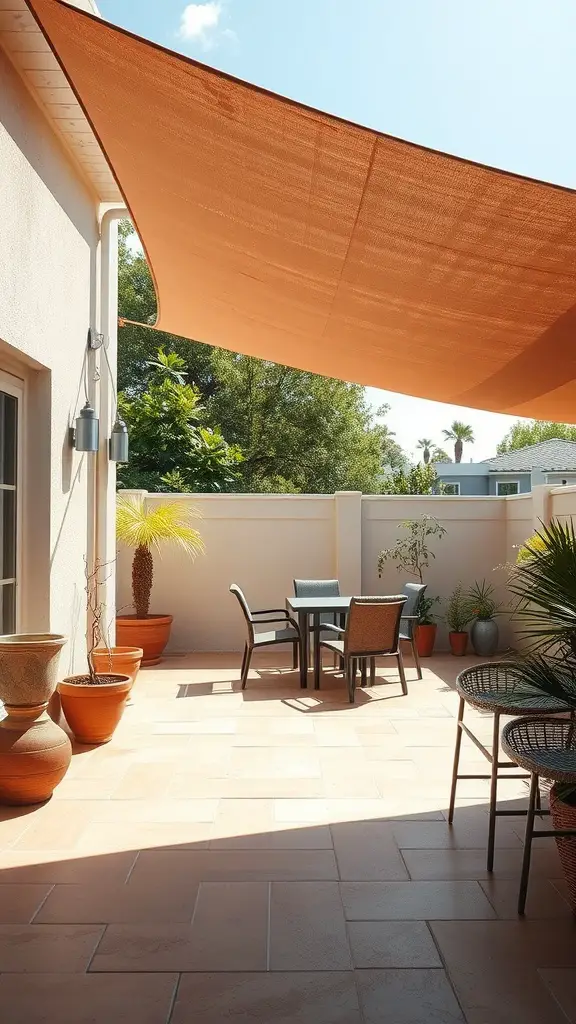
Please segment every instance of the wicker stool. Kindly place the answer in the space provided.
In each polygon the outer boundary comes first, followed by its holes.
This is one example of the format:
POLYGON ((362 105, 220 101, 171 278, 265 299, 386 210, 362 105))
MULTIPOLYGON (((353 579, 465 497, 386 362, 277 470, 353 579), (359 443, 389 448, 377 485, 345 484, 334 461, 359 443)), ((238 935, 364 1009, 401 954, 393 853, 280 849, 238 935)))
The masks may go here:
MULTIPOLYGON (((530 717, 517 719, 504 727, 502 735, 502 746, 505 752, 520 766, 530 772, 531 778, 529 804, 527 814, 523 861, 518 902, 518 914, 524 915, 529 876, 532 842, 535 837, 575 836, 576 830, 552 830, 534 829, 534 821, 537 810, 537 797, 540 777, 555 782, 576 783, 576 728, 573 720, 530 717)), ((539 809, 539 815, 549 815, 551 811, 539 809)))
MULTIPOLYGON (((489 822, 487 857, 487 871, 493 871, 496 821, 497 816, 526 816, 526 810, 497 810, 497 790, 498 780, 504 778, 529 778, 528 774, 509 774, 509 770, 519 766, 515 763, 499 761, 500 717, 504 715, 553 714, 571 711, 568 705, 533 688, 523 681, 520 668, 515 663, 502 661, 477 665, 466 669, 457 676, 456 685, 460 698, 448 822, 453 823, 457 783, 459 779, 490 779, 490 793, 489 822), (491 765, 490 774, 482 775, 459 774, 458 769, 463 731, 468 736, 491 765), (488 750, 464 723, 464 710, 466 704, 493 715, 493 730, 492 751, 488 750)), ((535 797, 539 802, 539 791, 537 785, 535 797)))

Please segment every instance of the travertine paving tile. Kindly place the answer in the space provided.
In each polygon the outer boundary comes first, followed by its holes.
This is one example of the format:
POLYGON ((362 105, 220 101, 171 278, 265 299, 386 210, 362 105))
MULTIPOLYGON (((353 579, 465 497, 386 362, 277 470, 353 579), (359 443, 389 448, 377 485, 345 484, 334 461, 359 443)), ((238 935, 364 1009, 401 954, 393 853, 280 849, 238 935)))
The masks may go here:
POLYGON ((441 968, 442 963, 428 926, 423 922, 413 921, 359 921, 348 923, 348 931, 354 966, 358 968, 441 968))
POLYGON ((465 1020, 444 970, 405 969, 401 970, 361 971, 357 973, 357 982, 366 1024, 465 1024, 465 1020))
POLYGON ((151 974, 147 976, 124 974, 111 975, 99 974, 30 974, 23 983, 22 974, 0 974, 0 1003, 10 1024, 134 1024, 166 1024, 174 996, 178 979, 176 974, 151 974))
POLYGON ((0 973, 66 973, 85 972, 100 940, 104 931, 104 927, 68 924, 37 924, 36 920, 32 925, 0 925, 0 973))
POLYGON ((341 971, 351 968, 351 959, 341 898, 337 884, 330 882, 273 882, 271 888, 270 923, 270 949, 269 964, 270 970, 308 970, 341 971))

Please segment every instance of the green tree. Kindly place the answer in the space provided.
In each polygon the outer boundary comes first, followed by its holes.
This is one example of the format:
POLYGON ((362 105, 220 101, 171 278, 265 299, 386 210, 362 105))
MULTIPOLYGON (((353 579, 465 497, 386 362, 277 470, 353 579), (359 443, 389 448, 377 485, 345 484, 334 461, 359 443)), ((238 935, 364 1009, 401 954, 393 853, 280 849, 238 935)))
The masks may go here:
POLYGON ((433 440, 424 438, 419 440, 418 441, 416 447, 419 449, 423 450, 423 461, 426 466, 429 464, 431 456, 431 449, 433 446, 433 440))
POLYGON ((472 427, 460 421, 454 420, 449 429, 443 431, 444 439, 454 442, 454 450, 455 462, 460 464, 462 457, 464 443, 474 443, 475 439, 473 433, 472 427))
POLYGON ((445 450, 442 447, 434 446, 431 454, 432 462, 451 463, 452 460, 445 450))
POLYGON ((226 442, 219 428, 201 425, 202 410, 198 389, 184 382, 184 362, 175 353, 165 354, 161 348, 148 371, 147 389, 131 395, 119 392, 119 413, 127 423, 130 434, 130 462, 119 469, 118 479, 121 487, 174 492, 215 491, 231 488, 238 475, 238 468, 242 457, 239 448, 226 442))
POLYGON ((511 428, 497 447, 497 453, 501 454, 543 441, 554 439, 562 439, 576 442, 576 425, 534 420, 528 422, 519 420, 511 428))
POLYGON ((380 488, 380 492, 384 494, 404 494, 421 495, 442 493, 442 485, 432 465, 419 464, 408 469, 399 469, 385 479, 380 488))

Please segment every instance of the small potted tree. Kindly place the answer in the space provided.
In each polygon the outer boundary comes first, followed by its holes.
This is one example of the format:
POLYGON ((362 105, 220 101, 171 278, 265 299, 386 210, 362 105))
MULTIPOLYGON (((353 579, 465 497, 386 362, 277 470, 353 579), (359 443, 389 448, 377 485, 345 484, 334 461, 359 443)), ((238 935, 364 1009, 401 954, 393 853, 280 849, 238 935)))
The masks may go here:
POLYGON ((467 650, 468 634, 466 627, 473 617, 469 596, 464 591, 461 583, 458 583, 447 601, 445 620, 448 626, 451 653, 456 656, 464 656, 467 650))
POLYGON ((202 538, 191 522, 200 517, 198 510, 181 501, 171 501, 147 507, 145 500, 141 497, 120 497, 117 502, 117 536, 119 541, 135 549, 132 565, 132 595, 135 614, 118 616, 116 620, 116 636, 118 645, 136 647, 143 649, 143 665, 153 665, 159 662, 169 639, 173 616, 169 614, 150 614, 150 604, 154 570, 153 550, 160 551, 164 543, 176 543, 187 555, 193 558, 204 549, 202 538))
MULTIPOLYGON (((436 557, 430 543, 434 538, 441 539, 447 532, 433 516, 422 515, 418 520, 407 520, 400 523, 400 528, 406 531, 406 535, 397 540, 395 545, 380 552, 378 560, 378 573, 381 578, 386 562, 395 560, 397 570, 417 579, 420 584, 424 584, 423 571, 429 567, 430 561, 436 557)), ((431 610, 439 598, 421 597, 416 611, 418 622, 415 628, 415 639, 419 657, 430 657, 433 651, 437 629, 431 610)))
POLYGON ((494 597, 494 587, 485 580, 477 581, 469 588, 467 594, 471 608, 471 617, 473 621, 471 629, 471 641, 475 654, 481 657, 492 657, 498 649, 499 631, 495 618, 500 612, 500 608, 494 597))
POLYGON ((104 640, 102 624, 104 609, 99 597, 100 587, 105 566, 97 562, 93 570, 86 567, 86 587, 88 620, 87 637, 87 673, 68 677, 57 685, 63 713, 70 728, 78 742, 86 744, 102 744, 110 740, 122 716, 132 684, 130 675, 96 671, 94 657, 96 650, 104 640))

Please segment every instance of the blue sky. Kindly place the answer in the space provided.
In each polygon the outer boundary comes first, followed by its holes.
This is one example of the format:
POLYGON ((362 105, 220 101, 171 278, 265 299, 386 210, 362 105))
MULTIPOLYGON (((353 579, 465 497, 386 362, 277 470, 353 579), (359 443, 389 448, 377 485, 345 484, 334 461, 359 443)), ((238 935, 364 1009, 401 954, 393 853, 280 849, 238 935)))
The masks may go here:
MULTIPOLYGON (((393 135, 516 172, 575 187, 576 183, 576 137, 573 129, 576 94, 573 45, 576 38, 576 3, 572 0, 334 0, 223 0, 186 5, 182 0, 98 0, 102 16, 141 35, 266 88, 393 135)), ((440 441, 441 428, 456 415, 474 425, 478 443, 464 455, 487 458, 512 421, 507 418, 369 390, 369 398, 376 406, 386 399, 392 407, 389 422, 408 451, 423 433, 440 441)))

